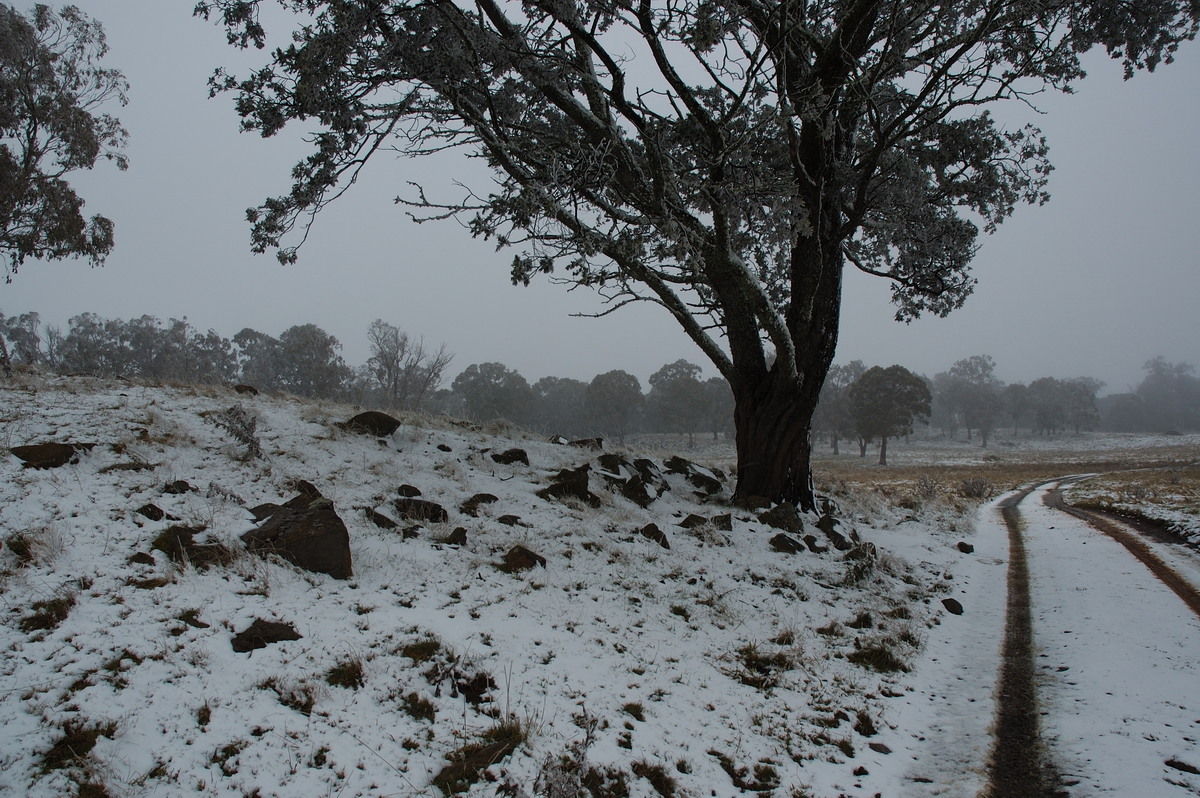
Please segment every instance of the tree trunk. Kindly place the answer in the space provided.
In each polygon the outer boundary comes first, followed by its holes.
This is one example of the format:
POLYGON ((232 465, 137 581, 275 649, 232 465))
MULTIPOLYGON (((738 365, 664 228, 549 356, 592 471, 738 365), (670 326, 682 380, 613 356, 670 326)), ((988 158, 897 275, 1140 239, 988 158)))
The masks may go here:
POLYGON ((754 497, 777 502, 790 502, 802 511, 815 511, 816 507, 810 464, 811 446, 810 425, 819 389, 806 392, 780 388, 773 378, 768 378, 768 386, 765 391, 735 390, 735 418, 738 473, 735 499, 743 501, 754 497))
POLYGON ((881 439, 880 450, 880 454, 878 464, 885 467, 887 464, 886 460, 887 444, 888 438, 884 435, 881 439))
POLYGON ((981 440, 981 448, 987 448, 988 440, 988 430, 985 426, 980 428, 981 440))
POLYGON ((859 448, 860 452, 860 458, 865 458, 867 448, 869 441, 865 438, 860 437, 858 441, 859 448))
POLYGON ((832 450, 832 454, 837 455, 839 454, 839 436, 836 431, 831 434, 832 450))

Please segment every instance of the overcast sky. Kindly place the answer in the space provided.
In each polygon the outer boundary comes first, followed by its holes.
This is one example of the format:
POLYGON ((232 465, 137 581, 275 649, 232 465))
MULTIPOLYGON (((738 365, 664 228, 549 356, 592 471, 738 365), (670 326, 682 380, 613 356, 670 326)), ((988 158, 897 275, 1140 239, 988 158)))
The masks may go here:
MULTIPOLYGON (((457 161, 379 162, 360 184, 320 217, 297 265, 282 267, 272 255, 250 255, 245 209, 289 188, 288 171, 303 151, 298 134, 266 141, 239 131, 230 96, 207 99, 206 79, 215 66, 257 64, 265 55, 237 55, 216 26, 191 17, 194 0, 73 0, 82 10, 105 24, 111 49, 107 62, 131 81, 130 104, 118 112, 131 136, 127 173, 105 165, 74 180, 88 202, 85 212, 106 214, 116 222, 116 248, 102 270, 78 262, 25 264, 11 285, 0 285, 0 310, 9 315, 32 310, 65 329, 68 317, 88 311, 110 318, 187 316, 194 326, 230 336, 247 326, 276 336, 290 325, 313 322, 339 338, 351 365, 366 360, 366 327, 378 317, 455 354, 451 377, 473 362, 501 361, 531 381, 550 375, 586 379, 617 367, 645 379, 662 364, 684 357, 716 372, 664 312, 653 307, 629 308, 600 320, 572 318, 601 308, 591 295, 542 283, 526 289, 510 286, 507 268, 515 252, 470 239, 454 221, 413 225, 391 201, 409 178, 445 186, 463 169, 457 161)), ((1173 64, 1123 83, 1118 65, 1095 59, 1075 96, 1045 98, 1039 123, 1052 145, 1051 203, 1043 207, 1023 207, 984 243, 973 267, 980 283, 965 307, 946 318, 896 324, 886 282, 848 270, 837 362, 898 363, 929 376, 972 354, 991 354, 1004 381, 1026 381, 1042 376, 1093 376, 1108 383, 1104 392, 1128 390, 1140 380, 1142 362, 1156 355, 1200 366, 1200 157, 1200 47, 1191 42, 1173 64)))

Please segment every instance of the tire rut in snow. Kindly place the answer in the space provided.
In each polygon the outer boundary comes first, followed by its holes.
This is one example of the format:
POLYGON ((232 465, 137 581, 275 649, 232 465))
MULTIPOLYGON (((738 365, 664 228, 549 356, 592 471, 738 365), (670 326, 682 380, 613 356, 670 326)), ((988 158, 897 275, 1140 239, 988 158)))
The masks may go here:
POLYGON ((1084 521, 1094 528, 1120 543, 1136 557, 1165 585, 1178 595, 1195 615, 1200 616, 1200 591, 1152 552, 1148 546, 1134 533, 1127 531, 1126 526, 1138 530, 1138 524, 1131 519, 1118 519, 1096 511, 1079 508, 1066 503, 1059 488, 1046 492, 1044 502, 1048 507, 1065 512, 1084 521))
POLYGON ((1034 489, 1031 488, 1004 501, 1000 507, 1009 535, 1010 554, 1007 581, 1007 601, 1002 664, 998 691, 995 736, 990 765, 988 798, 1048 798, 1062 794, 1059 788, 1060 778, 1048 761, 1041 739, 1035 679, 1029 576, 1018 505, 1034 489))

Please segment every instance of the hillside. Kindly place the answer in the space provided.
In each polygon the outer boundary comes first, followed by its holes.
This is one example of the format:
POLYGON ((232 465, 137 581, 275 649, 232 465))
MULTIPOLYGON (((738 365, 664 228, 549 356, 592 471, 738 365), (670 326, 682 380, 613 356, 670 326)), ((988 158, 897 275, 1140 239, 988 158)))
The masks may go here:
POLYGON ((95 445, 61 468, 31 469, 9 454, 0 462, 3 682, 0 703, 0 791, 16 795, 424 795, 462 788, 479 795, 600 795, 732 795, 751 790, 798 796, 907 794, 981 784, 981 776, 928 751, 939 712, 972 715, 951 744, 984 760, 994 651, 978 654, 988 666, 947 696, 942 687, 959 679, 939 657, 963 626, 995 616, 997 597, 966 589, 975 573, 993 580, 1003 553, 968 557, 955 544, 973 538, 972 505, 946 499, 898 511, 879 499, 838 495, 839 530, 862 541, 841 552, 805 517, 798 551, 784 554, 770 543, 780 530, 726 503, 731 485, 715 461, 669 474, 664 457, 653 461, 669 489, 644 508, 622 494, 622 482, 632 478, 640 452, 601 452, 438 419, 408 417, 392 435, 380 438, 339 428, 358 408, 225 390, 146 386, 77 378, 27 376, 2 391, 4 448, 51 441, 95 445), (247 551, 240 537, 257 525, 250 508, 283 503, 331 505, 348 530, 352 575, 341 579, 247 551), (296 637, 242 652, 233 650, 256 620, 288 625, 296 637), (585 467, 589 498, 539 496, 561 473, 585 467), (445 520, 403 519, 402 491, 444 508, 445 520), (967 605, 966 616, 949 615, 941 600, 954 595, 967 605), (506 558, 518 545, 532 553, 527 562, 506 558))

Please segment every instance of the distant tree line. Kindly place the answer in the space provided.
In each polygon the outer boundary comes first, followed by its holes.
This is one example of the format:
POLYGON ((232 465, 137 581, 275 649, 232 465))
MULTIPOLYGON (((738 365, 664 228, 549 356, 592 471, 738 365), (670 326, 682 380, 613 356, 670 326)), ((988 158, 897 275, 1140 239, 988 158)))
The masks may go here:
MULTIPOLYGON (((341 357, 342 343, 315 324, 295 325, 274 336, 246 327, 231 338, 195 329, 186 318, 163 321, 148 315, 124 321, 86 313, 70 318, 66 331, 42 323, 36 311, 9 317, 0 312, 0 359, 9 370, 14 363, 65 373, 82 373, 188 384, 247 383, 261 390, 344 401, 385 410, 420 410, 484 422, 502 419, 546 434, 573 437, 601 436, 622 443, 629 434, 656 433, 730 438, 733 433, 733 395, 723 377, 704 378, 701 367, 682 359, 664 365, 650 376, 646 391, 636 376, 618 369, 586 380, 549 376, 530 384, 519 372, 497 362, 471 364, 445 385, 452 356, 443 346, 431 347, 392 324, 376 319, 366 330, 369 358, 354 368, 341 357)), ((1123 432, 1200 431, 1200 382, 1191 363, 1170 363, 1160 356, 1144 364, 1145 377, 1134 391, 1096 398, 1104 383, 1096 379, 1043 377, 1026 384, 1001 382, 991 356, 977 355, 959 361, 930 379, 898 366, 868 368, 860 361, 832 365, 813 422, 813 432, 837 453, 842 441, 853 441, 863 457, 869 444, 877 442, 884 461, 887 441, 910 433, 916 424, 926 424, 948 436, 964 434, 984 447, 997 430, 1045 435, 1098 429, 1123 432)))

